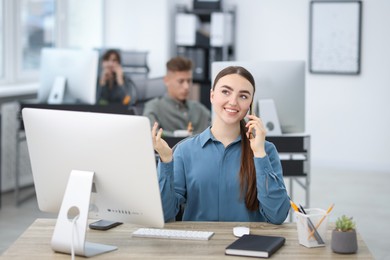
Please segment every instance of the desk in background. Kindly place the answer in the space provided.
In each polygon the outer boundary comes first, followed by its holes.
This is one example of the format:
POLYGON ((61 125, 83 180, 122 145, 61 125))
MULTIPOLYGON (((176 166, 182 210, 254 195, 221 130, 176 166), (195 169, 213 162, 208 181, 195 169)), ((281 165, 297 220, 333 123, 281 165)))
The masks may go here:
MULTIPOLYGON (((294 200, 294 183, 297 183, 305 192, 305 202, 304 207, 309 209, 310 205, 310 135, 304 134, 287 134, 289 135, 274 136, 270 136, 266 137, 267 140, 273 143, 276 147, 278 151, 282 165, 283 173, 284 178, 289 178, 289 194, 291 199, 294 200)), ((290 219, 290 223, 292 220, 292 212, 291 210, 290 219)))
MULTIPOLYGON (((329 230, 327 234, 327 243, 325 247, 311 248, 307 248, 298 244, 297 232, 295 223, 288 223, 281 225, 274 225, 265 223, 211 222, 174 222, 165 224, 165 228, 176 229, 215 231, 214 236, 208 241, 173 240, 169 239, 143 238, 132 238, 131 233, 136 230, 139 226, 128 224, 124 224, 108 231, 101 231, 89 230, 87 233, 88 241, 118 246, 118 250, 93 257, 92 259, 226 259, 251 259, 234 256, 225 256, 225 248, 237 238, 233 236, 232 231, 233 227, 240 225, 246 225, 250 227, 252 234, 283 236, 286 238, 286 244, 273 255, 271 259, 369 259, 373 259, 373 257, 359 234, 358 235, 358 253, 350 255, 340 255, 332 252, 330 246, 330 241, 331 231, 329 230)), ((27 259, 31 260, 38 259, 70 259, 70 255, 57 253, 53 252, 50 246, 50 243, 56 219, 37 219, 8 250, 6 250, 0 259, 27 259)), ((83 257, 78 257, 78 259, 86 259, 83 257)))
POLYGON ((135 108, 124 106, 120 104, 102 105, 70 104, 59 104, 57 105, 49 104, 9 102, 2 105, 1 110, 2 115, 1 120, 2 129, 1 134, 1 169, 0 173, 3 174, 4 182, 3 186, 0 187, 6 190, 14 189, 15 199, 15 204, 18 205, 36 194, 33 192, 21 197, 20 191, 22 187, 28 187, 33 185, 31 170, 24 129, 23 121, 21 115, 21 110, 24 108, 29 108, 52 109, 73 111, 92 112, 132 115, 136 114, 135 108))

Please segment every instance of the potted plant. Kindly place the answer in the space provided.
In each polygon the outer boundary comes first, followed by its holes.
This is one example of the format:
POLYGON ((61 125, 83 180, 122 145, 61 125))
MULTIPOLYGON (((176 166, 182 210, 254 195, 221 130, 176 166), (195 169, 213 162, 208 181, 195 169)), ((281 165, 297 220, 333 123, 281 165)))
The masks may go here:
POLYGON ((336 219, 336 228, 332 231, 331 246, 332 250, 336 253, 347 254, 357 253, 356 252, 358 248, 357 241, 357 237, 355 227, 355 223, 352 219, 352 217, 348 217, 344 215, 336 219))

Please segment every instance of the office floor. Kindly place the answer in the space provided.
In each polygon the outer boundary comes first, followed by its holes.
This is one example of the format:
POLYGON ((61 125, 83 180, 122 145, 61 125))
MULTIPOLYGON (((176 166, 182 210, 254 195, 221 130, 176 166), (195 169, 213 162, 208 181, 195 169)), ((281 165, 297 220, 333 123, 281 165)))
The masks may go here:
MULTIPOLYGON (((311 182, 311 196, 310 207, 326 208, 332 203, 336 204, 330 216, 330 221, 335 221, 335 219, 343 214, 353 216, 357 224, 357 228, 372 253, 376 259, 390 259, 390 237, 389 233, 390 227, 390 189, 387 187, 390 182, 390 173, 382 173, 362 172, 328 169, 312 169, 311 182)), ((40 212, 37 207, 37 203, 35 197, 27 200, 19 206, 15 206, 13 193, 7 193, 2 195, 2 207, 0 210, 0 254, 7 249, 9 245, 13 243, 36 218, 41 217, 55 217, 54 215, 40 212)), ((294 185, 294 202, 304 204, 304 192, 296 185, 294 185)), ((286 179, 286 185, 288 186, 288 179, 286 179)))

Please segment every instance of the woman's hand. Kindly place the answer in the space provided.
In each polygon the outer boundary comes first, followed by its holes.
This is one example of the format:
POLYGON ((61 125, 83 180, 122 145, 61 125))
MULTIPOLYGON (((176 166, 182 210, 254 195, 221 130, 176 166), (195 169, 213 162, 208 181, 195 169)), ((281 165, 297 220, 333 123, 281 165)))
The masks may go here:
POLYGON ((99 85, 102 87, 106 86, 107 82, 111 80, 113 76, 113 71, 111 67, 109 62, 107 61, 103 61, 102 64, 102 69, 99 82, 99 85))
POLYGON ((253 152, 255 157, 259 157, 261 158, 265 156, 266 156, 265 147, 265 142, 266 130, 263 124, 262 120, 254 115, 248 115, 246 116, 249 120, 246 125, 247 131, 247 136, 249 139, 251 148, 253 152))
POLYGON ((163 130, 161 127, 159 130, 157 130, 158 126, 158 122, 155 122, 152 128, 152 134, 153 146, 155 150, 159 155, 162 162, 168 162, 172 161, 173 157, 173 152, 165 140, 161 138, 163 130))
POLYGON ((114 63, 113 70, 116 76, 116 80, 119 86, 123 86, 124 84, 123 70, 120 64, 118 63, 116 63, 115 65, 114 63))

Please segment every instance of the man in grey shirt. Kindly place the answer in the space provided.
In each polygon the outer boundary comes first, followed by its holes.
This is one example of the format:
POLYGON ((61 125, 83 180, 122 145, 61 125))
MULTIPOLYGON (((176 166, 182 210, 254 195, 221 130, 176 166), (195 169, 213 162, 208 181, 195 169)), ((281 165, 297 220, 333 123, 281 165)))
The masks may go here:
POLYGON ((165 96, 152 99, 145 104, 143 115, 148 117, 150 119, 152 126, 156 121, 164 131, 163 134, 167 136, 172 136, 174 131, 179 130, 186 130, 190 129, 195 134, 200 133, 210 125, 211 115, 209 110, 204 105, 199 102, 187 99, 192 85, 192 61, 186 58, 178 56, 171 59, 166 63, 167 72, 164 78, 164 83, 167 89, 167 93, 165 96))

